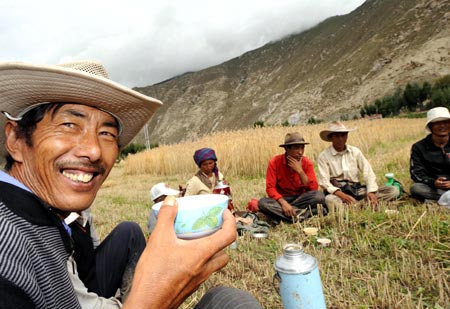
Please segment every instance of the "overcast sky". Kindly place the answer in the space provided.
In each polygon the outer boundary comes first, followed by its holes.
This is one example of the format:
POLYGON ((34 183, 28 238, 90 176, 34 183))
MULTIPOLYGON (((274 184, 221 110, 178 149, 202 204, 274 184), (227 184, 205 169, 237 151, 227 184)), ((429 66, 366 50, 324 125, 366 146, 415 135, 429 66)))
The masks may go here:
POLYGON ((56 64, 69 61, 89 59, 101 61, 106 68, 111 79, 131 87, 151 85, 188 71, 194 71, 218 64, 290 34, 300 32, 331 16, 347 14, 362 4, 365 0, 158 0, 4 0, 0 0, 0 61, 22 61, 36 63, 56 64))

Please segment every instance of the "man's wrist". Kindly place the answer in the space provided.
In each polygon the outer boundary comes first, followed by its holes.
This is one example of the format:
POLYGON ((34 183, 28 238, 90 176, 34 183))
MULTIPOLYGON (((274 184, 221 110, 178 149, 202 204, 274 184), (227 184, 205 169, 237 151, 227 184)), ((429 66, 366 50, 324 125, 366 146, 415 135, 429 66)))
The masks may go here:
POLYGON ((286 205, 290 205, 289 204, 282 196, 281 198, 276 201, 282 206, 282 207, 286 205))
POLYGON ((341 189, 337 188, 339 189, 336 189, 336 190, 332 192, 332 194, 337 195, 338 195, 339 192, 342 192, 341 189))

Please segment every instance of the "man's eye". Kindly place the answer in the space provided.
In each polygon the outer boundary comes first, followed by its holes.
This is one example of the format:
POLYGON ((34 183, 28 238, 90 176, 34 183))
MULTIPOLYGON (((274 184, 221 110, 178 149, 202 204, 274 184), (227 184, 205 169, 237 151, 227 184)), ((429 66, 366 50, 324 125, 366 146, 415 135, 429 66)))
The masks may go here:
POLYGON ((99 135, 102 135, 114 138, 115 139, 117 138, 117 134, 116 134, 112 132, 107 131, 103 131, 99 133, 101 134, 99 135))
POLYGON ((75 124, 74 123, 66 122, 62 124, 64 125, 62 126, 65 126, 71 128, 75 126, 75 124))

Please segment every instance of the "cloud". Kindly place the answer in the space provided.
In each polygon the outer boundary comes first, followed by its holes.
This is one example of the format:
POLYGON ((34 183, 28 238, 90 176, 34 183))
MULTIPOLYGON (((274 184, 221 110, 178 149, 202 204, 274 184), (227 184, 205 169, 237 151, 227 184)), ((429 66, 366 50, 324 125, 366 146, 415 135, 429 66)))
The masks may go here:
POLYGON ((236 0, 220 1, 194 0, 190 1, 176 0, 157 1, 152 0, 109 1, 105 0, 89 1, 43 0, 37 1, 15 0, 3 0, 0 4, 0 61, 20 61, 55 64, 72 60, 93 59, 100 61, 105 65, 112 79, 131 87, 150 85, 189 71, 194 71, 218 64, 290 34, 299 32, 309 28, 328 17, 348 13, 364 2, 364 0, 236 0))

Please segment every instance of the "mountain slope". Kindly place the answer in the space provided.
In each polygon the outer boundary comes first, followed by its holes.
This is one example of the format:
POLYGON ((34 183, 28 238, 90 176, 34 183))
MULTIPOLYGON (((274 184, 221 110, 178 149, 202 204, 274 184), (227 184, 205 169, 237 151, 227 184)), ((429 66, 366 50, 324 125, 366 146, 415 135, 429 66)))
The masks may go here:
POLYGON ((196 138, 212 131, 245 128, 257 121, 262 121, 266 124, 278 124, 288 121, 292 123, 305 123, 312 117, 327 120, 358 115, 360 106, 391 92, 408 81, 430 79, 450 72, 450 0, 367 0, 363 5, 348 15, 329 18, 312 29, 269 44, 224 63, 198 72, 188 73, 158 84, 135 89, 161 100, 165 103, 148 124, 151 142, 172 143, 196 138))

